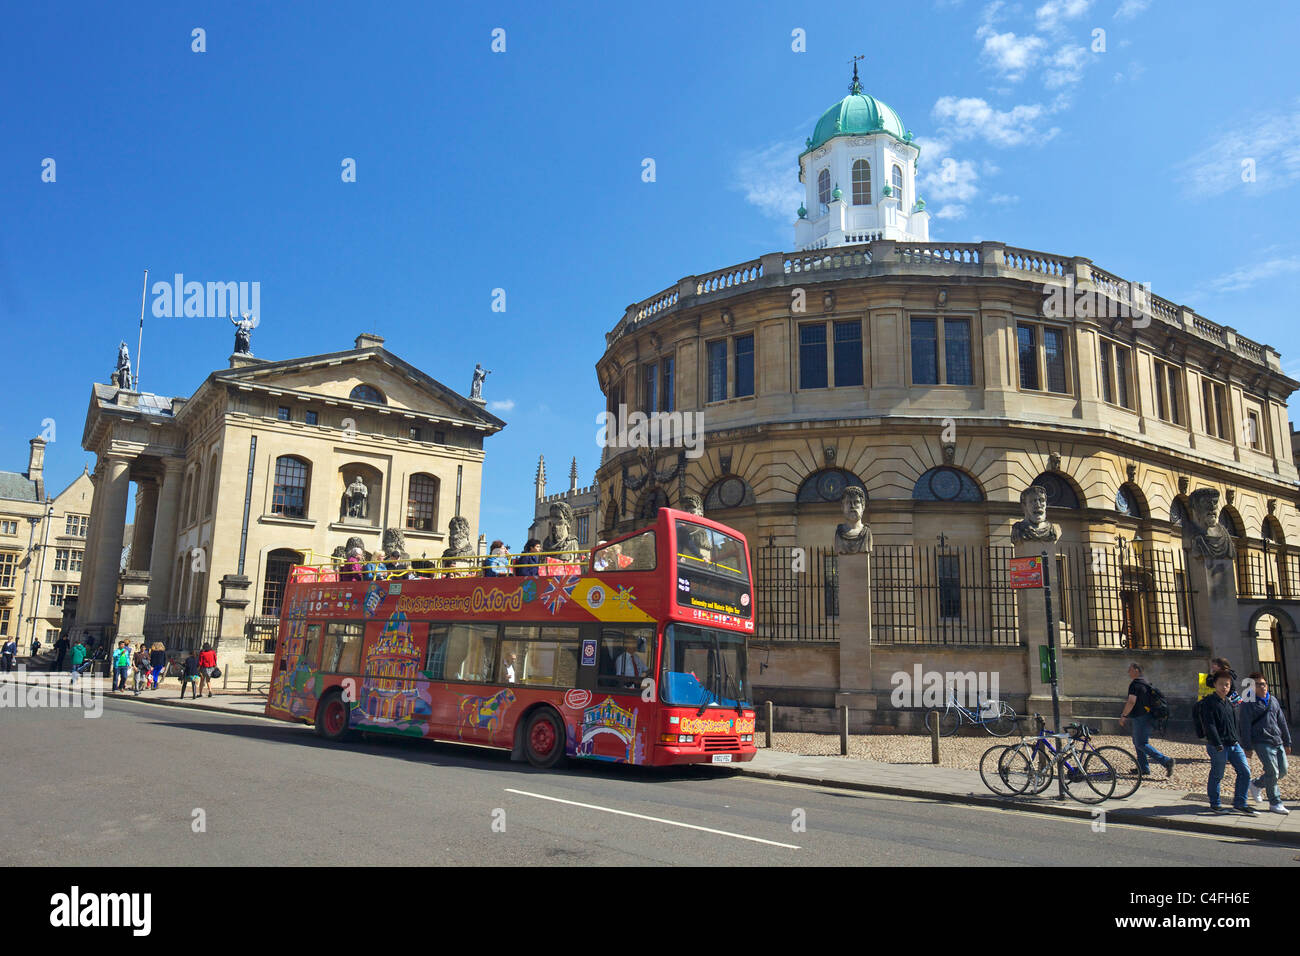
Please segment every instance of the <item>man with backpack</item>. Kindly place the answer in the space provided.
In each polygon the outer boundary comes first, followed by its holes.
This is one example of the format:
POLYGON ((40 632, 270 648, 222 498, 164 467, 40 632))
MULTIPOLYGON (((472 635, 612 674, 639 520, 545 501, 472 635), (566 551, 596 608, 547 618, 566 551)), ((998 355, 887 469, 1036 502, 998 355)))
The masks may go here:
POLYGON ((1287 753, 1292 747, 1292 740, 1287 720, 1276 697, 1270 694, 1267 679, 1261 672, 1248 675, 1254 682, 1254 693, 1244 696, 1237 708, 1240 739, 1248 758, 1252 750, 1257 751, 1263 770, 1262 778, 1251 781, 1248 791, 1248 800, 1268 798, 1270 812, 1286 815, 1289 811, 1282 802, 1278 782, 1287 772, 1287 753))
POLYGON ((1149 743, 1152 725, 1168 717, 1168 705, 1162 693, 1144 679, 1142 666, 1134 662, 1129 665, 1128 674, 1130 681, 1127 698, 1119 722, 1122 728, 1127 720, 1131 720, 1131 735, 1141 776, 1150 775, 1150 759, 1154 760, 1165 768, 1167 778, 1172 775, 1176 759, 1164 755, 1149 743))
POLYGON ((1232 812, 1220 805, 1220 786, 1227 764, 1231 763, 1236 775, 1232 810, 1248 816, 1257 816, 1257 811, 1247 803, 1248 788, 1251 781, 1249 765, 1239 740, 1237 711, 1227 699, 1232 687, 1232 675, 1225 670, 1214 675, 1214 693, 1203 698, 1193 707, 1193 720, 1198 737, 1204 738, 1211 765, 1207 783, 1207 790, 1211 811, 1215 813, 1232 812))

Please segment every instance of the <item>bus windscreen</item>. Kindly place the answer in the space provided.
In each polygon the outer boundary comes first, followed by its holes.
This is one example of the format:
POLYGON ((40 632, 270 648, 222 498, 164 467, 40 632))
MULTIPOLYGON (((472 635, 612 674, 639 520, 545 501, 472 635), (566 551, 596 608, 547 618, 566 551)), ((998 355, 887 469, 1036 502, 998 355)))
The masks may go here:
POLYGON ((750 618, 752 605, 747 556, 742 540, 728 534, 679 519, 676 523, 677 555, 677 602, 679 606, 722 613, 744 618, 750 618))

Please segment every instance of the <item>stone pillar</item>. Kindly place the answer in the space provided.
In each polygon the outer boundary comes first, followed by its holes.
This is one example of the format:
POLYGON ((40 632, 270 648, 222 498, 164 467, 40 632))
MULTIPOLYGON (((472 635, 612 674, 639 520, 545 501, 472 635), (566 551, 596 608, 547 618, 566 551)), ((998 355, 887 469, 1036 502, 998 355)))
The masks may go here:
MULTIPOLYGON (((1048 618, 1042 589, 1032 588, 1017 589, 1017 616, 1019 635, 1026 650, 1027 684, 1029 692, 1027 711, 1050 716, 1052 712, 1051 686, 1040 677, 1040 648, 1048 644, 1048 618)), ((1059 664, 1060 629, 1059 625, 1062 590, 1062 583, 1056 579, 1058 542, 1027 540, 1014 544, 1015 558, 1041 557, 1050 576, 1052 607, 1052 626, 1057 627, 1056 640, 1059 664)), ((1063 678, 1058 671, 1058 696, 1064 699, 1063 678)))
POLYGON ((94 559, 99 536, 97 531, 102 513, 104 470, 102 463, 98 463, 91 477, 94 488, 87 526, 87 531, 83 554, 83 569, 80 580, 77 626, 77 632, 83 635, 88 632, 86 625, 91 624, 91 612, 93 597, 96 587, 96 571, 94 559))
POLYGON ((159 489, 155 513, 150 564, 152 579, 148 609, 148 614, 166 614, 172 583, 176 553, 176 536, 183 479, 184 460, 167 458, 164 462, 165 472, 159 489))
POLYGON ((1247 673, 1240 668, 1252 669, 1250 662, 1256 661, 1257 651, 1253 641, 1247 642, 1242 632, 1237 601, 1235 562, 1230 558, 1207 558, 1191 549, 1186 552, 1186 564, 1195 612, 1197 645, 1208 650, 1206 657, 1220 656, 1232 661, 1239 674, 1247 673))
POLYGON ((120 573, 120 592, 117 599, 118 606, 117 635, 118 640, 130 640, 134 648, 144 637, 144 623, 149 591, 150 575, 148 571, 138 570, 127 570, 120 573))
POLYGON ((139 490, 136 501, 133 537, 131 549, 130 570, 151 570, 152 546, 159 490, 158 485, 154 480, 147 479, 139 482, 139 490))
POLYGON ((94 591, 89 609, 89 622, 101 624, 114 620, 114 608, 116 597, 116 582, 120 567, 130 483, 130 458, 109 454, 103 482, 103 500, 98 503, 101 516, 95 551, 86 555, 94 564, 94 591))
POLYGON ((839 651, 839 691, 836 696, 835 707, 847 706, 851 709, 876 709, 876 698, 872 691, 870 553, 836 555, 839 610, 837 626, 839 651))
POLYGON ((242 674, 246 669, 245 658, 247 645, 245 627, 251 582, 247 576, 227 574, 220 579, 221 595, 218 600, 219 610, 219 642, 217 648, 219 666, 233 677, 236 667, 242 674))

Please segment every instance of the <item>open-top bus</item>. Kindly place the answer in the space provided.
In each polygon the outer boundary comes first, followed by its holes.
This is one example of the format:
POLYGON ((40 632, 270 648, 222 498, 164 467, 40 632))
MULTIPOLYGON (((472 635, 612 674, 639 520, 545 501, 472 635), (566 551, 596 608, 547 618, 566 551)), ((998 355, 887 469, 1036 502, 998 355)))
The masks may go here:
MULTIPOLYGON (((652 765, 745 761, 753 758, 755 719, 747 675, 747 640, 756 620, 747 543, 739 532, 699 516, 664 508, 653 526, 611 540, 592 550, 545 559, 536 575, 484 576, 481 558, 451 559, 430 577, 372 569, 363 576, 331 566, 293 568, 284 597, 267 715, 314 724, 319 735, 335 741, 356 732, 396 734, 510 749, 514 758, 547 768, 568 757, 652 765)), ((511 557, 511 570, 526 570, 518 557, 511 557)))

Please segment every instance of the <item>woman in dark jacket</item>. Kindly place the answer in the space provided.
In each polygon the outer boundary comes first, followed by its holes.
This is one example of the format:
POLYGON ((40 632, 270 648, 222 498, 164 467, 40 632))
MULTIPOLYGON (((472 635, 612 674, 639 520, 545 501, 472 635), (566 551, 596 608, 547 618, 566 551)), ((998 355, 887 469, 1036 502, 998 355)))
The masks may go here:
POLYGON ((529 538, 524 547, 524 552, 515 559, 513 567, 513 574, 527 576, 539 576, 538 566, 542 560, 540 555, 541 543, 537 538, 529 538))
POLYGON ((151 681, 152 689, 157 689, 160 680, 167 663, 165 647, 161 642, 154 642, 150 652, 151 681))
POLYGON ((182 686, 181 698, 184 699, 186 687, 191 689, 193 698, 198 698, 198 685, 200 673, 199 663, 195 652, 190 650, 183 664, 183 670, 181 678, 182 686))

